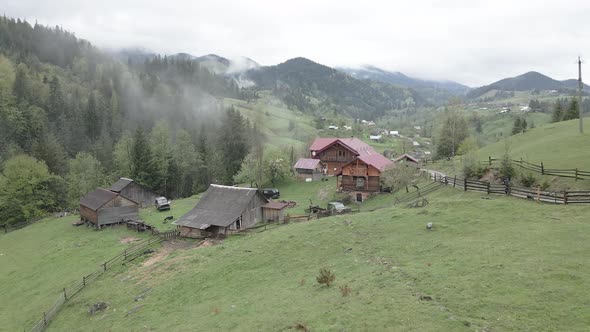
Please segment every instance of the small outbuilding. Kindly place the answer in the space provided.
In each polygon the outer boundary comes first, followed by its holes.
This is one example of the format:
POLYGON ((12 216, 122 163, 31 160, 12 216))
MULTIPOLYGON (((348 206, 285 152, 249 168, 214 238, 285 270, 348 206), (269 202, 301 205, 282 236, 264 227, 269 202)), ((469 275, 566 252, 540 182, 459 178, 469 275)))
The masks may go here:
POLYGON ((138 219, 138 212, 139 206, 137 202, 106 189, 100 188, 89 193, 80 199, 80 216, 82 221, 91 223, 97 227, 124 222, 130 220, 138 219))
POLYGON ((117 193, 129 199, 139 203, 141 208, 145 208, 151 206, 155 204, 157 198, 163 196, 147 188, 131 179, 122 177, 116 182, 111 186, 110 191, 117 193))
POLYGON ((311 179, 312 181, 316 181, 320 180, 326 174, 327 170, 326 165, 319 159, 300 158, 294 166, 295 171, 299 179, 311 179))
POLYGON ((263 220, 267 222, 280 222, 284 221, 285 211, 288 205, 287 203, 273 201, 266 204, 262 206, 263 210, 263 220))
POLYGON ((416 165, 420 164, 419 160, 407 154, 403 154, 395 159, 393 161, 394 164, 409 163, 416 165))
POLYGON ((263 210, 262 206, 269 202, 261 193, 257 188, 245 188, 212 184, 204 194, 194 208, 179 219, 173 222, 179 228, 181 236, 188 237, 200 237, 214 235, 224 235, 254 226, 258 222, 263 220, 263 210))

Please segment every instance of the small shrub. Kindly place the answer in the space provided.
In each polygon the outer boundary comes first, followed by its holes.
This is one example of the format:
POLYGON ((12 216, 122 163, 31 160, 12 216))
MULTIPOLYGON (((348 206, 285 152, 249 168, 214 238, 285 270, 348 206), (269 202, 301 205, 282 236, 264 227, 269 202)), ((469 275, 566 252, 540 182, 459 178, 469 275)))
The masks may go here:
POLYGON ((335 274, 330 270, 325 268, 321 268, 323 269, 320 269, 320 273, 316 278, 317 282, 321 285, 325 285, 329 287, 335 280, 336 278, 335 274))
POLYGON ((546 179, 540 186, 541 190, 546 191, 548 188, 549 190, 550 185, 548 181, 546 179))
POLYGON ((340 291, 343 297, 345 297, 349 295, 351 291, 351 289, 347 284, 343 286, 338 287, 340 288, 340 291))
POLYGON ((522 174, 520 178, 520 183, 521 181, 522 185, 528 188, 532 187, 536 182, 536 178, 531 174, 533 173, 525 173, 527 174, 522 174))
POLYGON ((309 331, 309 328, 304 324, 300 322, 298 322, 294 324, 293 328, 298 331, 302 331, 306 332, 309 331))

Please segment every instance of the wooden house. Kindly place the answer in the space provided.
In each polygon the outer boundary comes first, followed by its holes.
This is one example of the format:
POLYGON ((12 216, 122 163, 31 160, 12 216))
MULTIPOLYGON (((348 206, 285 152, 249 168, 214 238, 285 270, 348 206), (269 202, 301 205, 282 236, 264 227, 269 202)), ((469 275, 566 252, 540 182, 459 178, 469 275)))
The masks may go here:
POLYGON ((352 161, 358 156, 376 153, 373 148, 359 139, 354 137, 349 138, 316 138, 310 147, 310 159, 319 159, 326 167, 328 175, 335 175, 341 170, 342 166, 352 161))
POLYGON ((117 193, 136 202, 138 202, 141 208, 144 208, 155 205, 156 198, 163 196, 139 184, 131 179, 122 177, 116 182, 111 186, 110 191, 117 193))
POLYGON ((343 166, 341 170, 337 175, 337 186, 340 191, 348 192, 353 196, 356 201, 361 202, 367 198, 372 193, 381 191, 381 174, 388 166, 393 165, 391 161, 382 155, 377 153, 359 156, 354 160, 343 166))
POLYGON ((89 222, 100 228, 105 225, 114 224, 138 218, 138 210, 139 206, 137 202, 111 191, 100 188, 89 193, 80 199, 80 216, 82 221, 89 222))
POLYGON ((393 163, 396 164, 407 164, 412 165, 418 167, 420 162, 419 161, 419 160, 407 154, 403 154, 393 160, 393 163))
POLYGON ((320 180, 326 174, 327 170, 326 165, 318 159, 300 158, 294 166, 294 169, 299 179, 311 179, 312 181, 316 181, 320 180))
POLYGON ((263 210, 263 221, 281 222, 284 221, 285 215, 285 211, 288 205, 287 203, 280 202, 276 202, 272 201, 274 202, 269 202, 262 206, 263 210))
POLYGON ((179 219, 173 222, 180 230, 181 236, 190 237, 200 237, 214 235, 224 235, 244 229, 248 228, 263 220, 263 206, 269 202, 259 191, 257 188, 244 188, 211 184, 194 208, 179 219))

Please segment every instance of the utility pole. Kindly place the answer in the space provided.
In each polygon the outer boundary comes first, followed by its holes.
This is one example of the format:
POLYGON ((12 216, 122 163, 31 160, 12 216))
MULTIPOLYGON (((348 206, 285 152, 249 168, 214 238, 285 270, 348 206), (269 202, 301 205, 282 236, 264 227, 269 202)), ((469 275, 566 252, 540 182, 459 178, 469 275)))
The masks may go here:
POLYGON ((578 95, 579 115, 579 130, 582 135, 583 132, 583 114, 582 95, 582 91, 583 87, 581 70, 581 66, 582 62, 579 56, 578 61, 578 67, 579 73, 578 84, 579 82, 578 91, 578 95))

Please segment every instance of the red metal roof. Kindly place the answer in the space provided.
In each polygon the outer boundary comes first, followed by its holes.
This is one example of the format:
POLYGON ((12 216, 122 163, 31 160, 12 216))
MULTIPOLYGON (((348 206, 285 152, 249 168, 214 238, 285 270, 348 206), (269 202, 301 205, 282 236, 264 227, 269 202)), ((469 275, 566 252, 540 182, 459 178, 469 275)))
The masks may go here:
POLYGON ((358 157, 357 158, 365 163, 374 167, 381 171, 385 170, 386 167, 394 163, 382 155, 378 153, 372 153, 374 154, 362 155, 358 157))
POLYGON ((354 151, 359 155, 366 155, 376 153, 372 147, 366 143, 359 139, 355 137, 348 138, 316 138, 310 147, 310 151, 320 151, 325 149, 333 144, 337 142, 354 151))
POLYGON ((294 167, 296 169, 308 169, 312 170, 316 168, 321 161, 318 159, 300 158, 297 162, 294 167))

